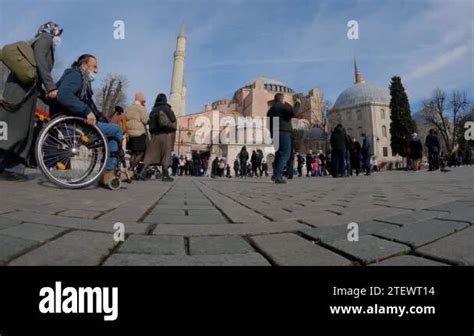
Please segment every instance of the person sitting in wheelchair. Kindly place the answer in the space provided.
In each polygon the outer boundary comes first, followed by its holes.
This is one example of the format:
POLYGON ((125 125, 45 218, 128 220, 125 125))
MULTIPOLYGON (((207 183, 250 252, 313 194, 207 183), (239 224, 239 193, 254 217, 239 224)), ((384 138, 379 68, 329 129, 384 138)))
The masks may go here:
POLYGON ((109 123, 96 106, 93 100, 93 91, 91 85, 98 73, 97 59, 93 55, 87 54, 83 54, 72 64, 70 68, 66 69, 57 84, 58 92, 56 101, 52 105, 50 109, 51 116, 53 117, 59 114, 84 118, 86 123, 91 126, 96 125, 104 134, 108 140, 109 156, 106 163, 105 172, 102 178, 102 182, 115 176, 115 171, 119 166, 120 147, 123 136, 120 126, 115 124, 109 123))

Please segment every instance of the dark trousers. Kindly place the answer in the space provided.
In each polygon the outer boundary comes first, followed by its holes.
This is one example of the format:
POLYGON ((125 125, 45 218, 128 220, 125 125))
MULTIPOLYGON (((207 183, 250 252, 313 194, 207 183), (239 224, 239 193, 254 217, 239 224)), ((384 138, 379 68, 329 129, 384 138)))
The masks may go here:
POLYGON ((241 175, 239 176, 243 177, 247 175, 247 162, 242 160, 240 162, 240 167, 241 167, 240 169, 241 175))
POLYGON ((429 169, 430 171, 439 169, 439 152, 431 151, 430 150, 428 158, 429 160, 429 169))
POLYGON ((370 175, 371 171, 370 161, 370 157, 368 155, 367 157, 363 157, 363 161, 364 169, 366 170, 366 174, 369 175, 370 175))
POLYGON ((333 150, 332 153, 332 159, 334 170, 334 176, 342 176, 344 175, 345 167, 345 150, 333 150))

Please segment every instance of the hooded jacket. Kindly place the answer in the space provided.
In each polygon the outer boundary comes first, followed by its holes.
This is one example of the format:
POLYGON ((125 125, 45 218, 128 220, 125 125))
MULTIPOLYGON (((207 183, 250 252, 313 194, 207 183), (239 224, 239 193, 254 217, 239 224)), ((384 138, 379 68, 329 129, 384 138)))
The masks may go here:
POLYGON ((165 94, 159 94, 156 99, 155 104, 152 111, 151 111, 149 119, 150 131, 151 134, 161 134, 176 133, 176 127, 175 127, 177 120, 175 114, 170 106, 167 102, 167 98, 165 94), (160 125, 159 120, 159 113, 160 111, 164 112, 168 118, 170 122, 174 124, 174 127, 170 127, 165 125, 160 125))

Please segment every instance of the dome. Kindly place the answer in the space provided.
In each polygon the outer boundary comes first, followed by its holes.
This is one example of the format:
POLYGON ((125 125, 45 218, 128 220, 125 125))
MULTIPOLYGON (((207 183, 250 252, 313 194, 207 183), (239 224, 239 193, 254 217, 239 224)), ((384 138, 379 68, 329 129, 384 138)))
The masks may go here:
POLYGON ((387 105, 389 105, 391 97, 387 89, 382 87, 368 84, 364 83, 358 83, 342 92, 337 99, 332 109, 340 109, 361 104, 372 103, 377 103, 387 105))
POLYGON ((278 92, 289 93, 294 93, 294 90, 293 90, 287 86, 282 82, 278 80, 265 77, 260 77, 248 83, 247 83, 242 87, 245 88, 251 88, 254 86, 255 82, 259 80, 263 82, 264 86, 264 89, 268 91, 278 92))
POLYGON ((286 86, 285 84, 280 81, 275 79, 271 79, 266 77, 260 77, 252 81, 245 84, 245 86, 249 86, 256 82, 258 80, 262 80, 264 84, 267 84, 281 86, 286 86))

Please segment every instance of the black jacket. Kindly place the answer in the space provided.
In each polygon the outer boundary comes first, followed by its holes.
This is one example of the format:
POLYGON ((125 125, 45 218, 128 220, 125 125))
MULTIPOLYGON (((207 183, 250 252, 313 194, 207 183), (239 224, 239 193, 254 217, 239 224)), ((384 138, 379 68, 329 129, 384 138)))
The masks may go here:
POLYGON ((438 137, 433 134, 428 134, 425 141, 425 145, 428 149, 429 152, 438 152, 440 148, 440 145, 438 137))
POLYGON ((330 141, 331 147, 334 150, 338 150, 345 151, 346 149, 346 144, 347 140, 345 128, 339 126, 334 129, 334 130, 331 135, 330 141))
POLYGON ((176 127, 169 127, 162 125, 160 125, 159 120, 159 112, 162 111, 166 114, 169 120, 175 125, 177 121, 175 114, 170 106, 167 102, 167 97, 163 94, 159 94, 155 102, 155 104, 150 114, 149 120, 150 132, 152 134, 161 134, 176 133, 176 127))
POLYGON ((246 165, 247 160, 248 162, 249 155, 247 151, 243 149, 242 149, 239 154, 239 158, 241 162, 244 161, 246 165))
POLYGON ((270 123, 269 123, 271 135, 273 139, 273 118, 279 118, 279 132, 292 132, 293 128, 292 129, 291 119, 295 117, 295 116, 299 111, 300 107, 300 103, 297 102, 293 108, 281 102, 275 102, 272 106, 267 113, 267 115, 270 119, 270 123))

